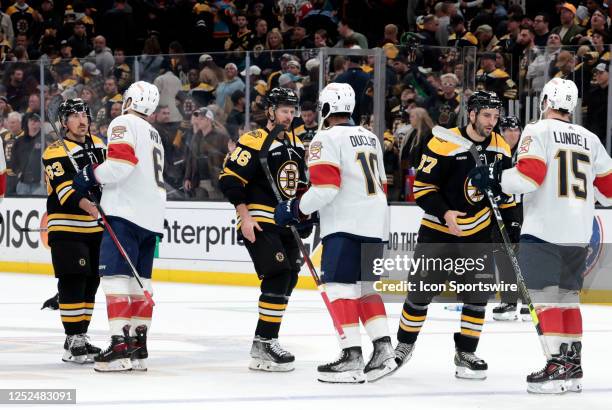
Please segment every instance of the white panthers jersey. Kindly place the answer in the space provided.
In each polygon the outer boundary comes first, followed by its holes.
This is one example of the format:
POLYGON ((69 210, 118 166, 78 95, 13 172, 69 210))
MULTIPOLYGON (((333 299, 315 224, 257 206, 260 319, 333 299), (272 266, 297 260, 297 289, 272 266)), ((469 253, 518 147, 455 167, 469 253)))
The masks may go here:
POLYGON ((521 233, 532 235, 547 242, 567 245, 589 243, 592 233, 595 199, 606 205, 612 205, 612 160, 596 135, 581 126, 555 119, 546 119, 526 126, 521 136, 517 153, 517 166, 503 172, 501 185, 504 192, 511 194, 526 193, 523 197, 523 210, 524 218, 521 233))
POLYGON ((310 143, 308 157, 308 163, 311 187, 303 196, 300 203, 300 210, 307 215, 319 210, 321 233, 322 237, 339 232, 372 238, 388 239, 388 209, 386 195, 386 178, 383 161, 383 153, 379 139, 370 131, 360 126, 339 125, 326 130, 319 131, 310 143))
POLYGON ((120 217, 132 222, 141 227, 153 232, 162 233, 166 200, 166 194, 163 177, 164 161, 164 151, 161 139, 157 131, 145 120, 133 114, 126 114, 113 119, 108 128, 108 147, 107 160, 95 169, 96 179, 104 185, 101 204, 106 213, 110 216, 120 217))

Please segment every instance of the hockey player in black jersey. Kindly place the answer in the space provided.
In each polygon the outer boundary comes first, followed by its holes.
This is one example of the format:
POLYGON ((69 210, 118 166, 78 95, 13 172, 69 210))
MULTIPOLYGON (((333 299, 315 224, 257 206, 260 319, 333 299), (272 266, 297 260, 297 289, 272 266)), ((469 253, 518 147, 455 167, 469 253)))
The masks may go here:
MULTIPOLYGON (((99 285, 98 267, 100 243, 103 229, 98 223, 98 215, 94 204, 71 187, 76 171, 60 142, 54 142, 44 151, 42 159, 46 175, 47 191, 48 236, 55 276, 58 280, 59 309, 66 336, 63 361, 79 363, 91 363, 100 350, 89 343, 87 332, 93 312, 96 292, 99 285)), ((80 99, 68 99, 59 106, 60 121, 65 132, 65 143, 81 169, 85 165, 103 162, 105 157, 105 146, 101 139, 90 135, 89 130, 91 115, 89 108, 85 102, 80 99)))
MULTIPOLYGON (((518 289, 514 291, 508 291, 504 290, 500 291, 501 303, 493 309, 493 319, 502 321, 515 320, 518 318, 517 313, 517 305, 519 294, 518 289)), ((500 119, 500 130, 502 135, 510 147, 512 156, 514 162, 521 132, 521 124, 519 119, 515 116, 507 116, 500 119)), ((496 264, 498 269, 500 281, 510 284, 517 284, 517 279, 511 263, 500 244, 494 251, 496 264)), ((515 224, 519 224, 522 220, 522 215, 521 196, 518 195, 514 198, 517 205, 516 214, 519 219, 515 224)), ((520 317, 526 321, 531 321, 531 318, 528 307, 524 306, 520 308, 520 317)), ((496 241, 501 244, 502 240, 495 229, 493 235, 498 237, 496 241)), ((520 225, 515 227, 520 229, 520 225)))
MULTIPOLYGON (((462 147, 438 138, 434 134, 423 153, 414 184, 414 194, 417 204, 425 211, 418 234, 418 240, 414 258, 429 262, 437 259, 466 260, 475 261, 474 269, 455 270, 433 266, 408 277, 409 282, 417 289, 408 293, 400 318, 396 359, 400 367, 410 359, 419 333, 425 321, 429 304, 440 291, 425 289, 433 284, 443 284, 448 280, 467 285, 490 285, 495 283, 494 267, 492 261, 492 213, 487 197, 473 187, 466 175, 476 165, 472 156, 462 147)), ((501 161, 505 169, 511 167, 510 148, 501 136, 493 131, 500 115, 502 103, 494 92, 478 91, 469 98, 467 107, 469 123, 466 127, 450 130, 475 144, 483 162, 501 161)), ((460 324, 460 331, 454 334, 456 374, 458 378, 485 379, 488 364, 474 354, 476 350, 485 319, 485 309, 490 292, 478 291, 456 294, 463 303, 460 324)), ((505 220, 512 221, 515 204, 510 198, 501 207, 505 220)))
POLYGON ((228 158, 220 175, 220 187, 223 193, 236 208, 240 234, 250 255, 261 284, 261 294, 259 298, 259 318, 251 351, 250 369, 266 371, 291 371, 294 367, 294 356, 278 344, 278 335, 283 315, 292 291, 297 283, 300 266, 300 255, 298 246, 289 228, 277 226, 274 220, 274 212, 277 201, 259 160, 260 151, 269 146, 267 157, 270 171, 284 200, 293 198, 306 190, 305 154, 303 144, 290 128, 299 104, 298 98, 294 91, 286 88, 273 88, 266 97, 266 113, 268 120, 266 127, 243 134, 239 139, 235 149, 228 158), (272 141, 266 141, 272 129, 280 124, 287 129, 272 141))

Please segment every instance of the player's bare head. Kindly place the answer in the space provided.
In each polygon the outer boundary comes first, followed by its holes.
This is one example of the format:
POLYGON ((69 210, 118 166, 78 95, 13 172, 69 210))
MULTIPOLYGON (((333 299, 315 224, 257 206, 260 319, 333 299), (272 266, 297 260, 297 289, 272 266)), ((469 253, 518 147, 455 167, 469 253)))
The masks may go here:
POLYGON ((343 83, 329 83, 320 93, 318 105, 322 120, 326 120, 330 118, 347 119, 352 115, 355 105, 355 93, 353 89, 349 84, 343 83))
POLYGON ((294 90, 286 88, 277 87, 271 90, 265 98, 266 115, 271 126, 282 125, 288 130, 293 119, 297 114, 299 103, 299 99, 294 90))
POLYGON ((543 88, 540 99, 540 105, 541 117, 546 118, 560 116, 563 118, 568 118, 575 108, 577 103, 578 95, 578 90, 574 81, 558 78, 552 78, 543 88))
POLYGON ((478 91, 469 97, 467 106, 468 112, 469 122, 473 129, 481 136, 485 138, 490 136, 500 117, 502 109, 502 103, 496 93, 487 91, 478 91))
POLYGON ((61 104, 59 108, 59 113, 60 121, 69 133, 77 137, 83 137, 88 134, 91 121, 91 113, 87 104, 81 98, 77 98, 73 99, 68 99, 61 104))

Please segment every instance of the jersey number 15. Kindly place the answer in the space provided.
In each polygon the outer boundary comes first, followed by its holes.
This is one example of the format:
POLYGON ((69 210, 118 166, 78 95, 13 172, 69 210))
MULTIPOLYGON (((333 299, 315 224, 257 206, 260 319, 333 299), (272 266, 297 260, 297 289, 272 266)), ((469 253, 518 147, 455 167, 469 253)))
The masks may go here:
POLYGON ((586 200, 587 196, 587 178, 584 172, 579 169, 580 163, 590 164, 590 159, 589 155, 580 152, 563 150, 559 150, 555 156, 555 157, 559 162, 559 174, 558 197, 567 197, 569 189, 568 160, 568 155, 571 163, 571 172, 579 184, 571 184, 573 194, 576 198, 586 200))

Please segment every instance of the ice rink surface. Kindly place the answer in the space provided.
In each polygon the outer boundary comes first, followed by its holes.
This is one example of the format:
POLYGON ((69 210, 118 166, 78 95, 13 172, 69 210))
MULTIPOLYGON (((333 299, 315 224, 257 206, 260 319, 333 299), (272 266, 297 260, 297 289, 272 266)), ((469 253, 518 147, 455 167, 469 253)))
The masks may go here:
MULTIPOLYGON (((523 322, 494 322, 489 315, 477 353, 489 363, 488 379, 481 381, 458 380, 454 376, 452 333, 459 328, 459 312, 446 311, 442 305, 432 305, 412 360, 394 375, 372 384, 352 385, 332 385, 316 382, 316 365, 335 359, 339 351, 330 320, 317 292, 296 290, 289 304, 281 330, 280 342, 296 356, 296 370, 289 373, 262 373, 248 370, 249 352, 257 316, 256 310, 258 289, 251 288, 162 283, 154 284, 156 305, 149 345, 149 371, 145 373, 102 374, 94 372, 91 365, 81 366, 61 362, 64 337, 58 311, 39 311, 43 301, 55 293, 55 279, 49 276, 25 275, 1 273, 0 282, 0 389, 72 388, 77 390, 77 407, 97 409, 262 409, 283 407, 290 409, 496 409, 612 409, 612 377, 606 372, 610 367, 610 347, 612 340, 612 307, 584 306, 584 392, 551 397, 526 394, 525 375, 544 366, 544 361, 533 325, 523 322)), ((93 343, 104 349, 108 343, 107 322, 103 295, 100 289, 90 331, 93 343)), ((396 332, 401 305, 387 304, 392 339, 396 332)), ((366 360, 372 348, 364 333, 363 338, 366 360)), ((41 408, 27 405, 0 405, 0 408, 41 408)), ((50 408, 74 408, 74 405, 55 405, 50 408)))

